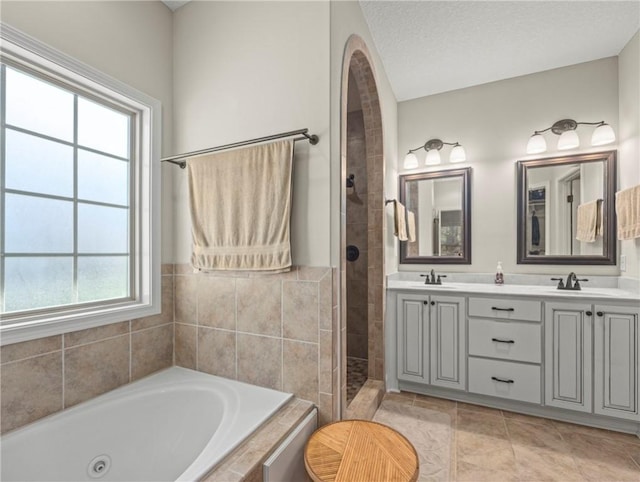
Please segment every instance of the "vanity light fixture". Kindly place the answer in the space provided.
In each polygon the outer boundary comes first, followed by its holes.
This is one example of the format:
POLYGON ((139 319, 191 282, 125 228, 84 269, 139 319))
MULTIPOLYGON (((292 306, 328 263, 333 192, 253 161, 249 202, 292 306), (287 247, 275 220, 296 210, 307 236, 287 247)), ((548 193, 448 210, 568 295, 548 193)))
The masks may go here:
POLYGON ((427 152, 425 163, 426 166, 437 165, 441 163, 440 151, 444 145, 449 145, 453 146, 449 158, 449 162, 452 163, 462 162, 466 161, 466 154, 464 149, 458 142, 452 143, 444 142, 439 139, 431 139, 422 146, 409 150, 404 159, 404 169, 410 169, 417 168, 419 164, 417 157, 413 152, 423 149, 427 152))
POLYGON ((602 146, 614 142, 616 139, 612 127, 603 121, 597 122, 577 122, 572 119, 563 119, 555 123, 550 127, 542 130, 536 131, 530 138, 527 145, 527 154, 538 154, 546 151, 547 147, 546 142, 542 134, 550 130, 555 134, 560 136, 557 145, 558 150, 566 150, 579 147, 579 139, 576 131, 577 125, 592 125, 597 126, 593 133, 591 141, 591 146, 602 146))

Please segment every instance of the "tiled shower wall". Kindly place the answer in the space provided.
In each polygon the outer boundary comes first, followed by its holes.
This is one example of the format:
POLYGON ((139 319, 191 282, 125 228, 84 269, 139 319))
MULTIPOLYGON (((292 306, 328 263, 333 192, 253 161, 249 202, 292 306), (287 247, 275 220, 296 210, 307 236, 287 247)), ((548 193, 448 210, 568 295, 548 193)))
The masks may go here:
POLYGON ((317 267, 295 267, 288 273, 269 275, 242 273, 194 273, 189 265, 177 265, 175 276, 175 361, 177 365, 270 388, 294 393, 298 397, 318 404, 321 423, 327 423, 337 417, 337 390, 338 384, 336 331, 337 317, 333 278, 337 274, 331 268, 317 267))
POLYGON ((356 261, 347 261, 346 267, 347 293, 347 356, 364 359, 368 359, 368 220, 368 207, 367 172, 364 130, 364 122, 362 110, 348 112, 347 133, 347 175, 354 174, 354 188, 347 188, 346 205, 346 233, 347 245, 354 245, 359 249, 360 255, 356 261))
POLYGON ((173 364, 173 265, 162 265, 162 288, 163 294, 162 313, 158 315, 4 346, 0 350, 0 392, 1 396, 0 425, 3 433, 92 398, 173 364))

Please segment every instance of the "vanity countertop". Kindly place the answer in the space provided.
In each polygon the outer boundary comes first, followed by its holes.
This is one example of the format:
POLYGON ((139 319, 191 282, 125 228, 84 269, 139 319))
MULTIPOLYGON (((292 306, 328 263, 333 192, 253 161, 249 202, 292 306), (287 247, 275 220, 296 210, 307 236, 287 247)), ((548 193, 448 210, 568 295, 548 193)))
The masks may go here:
POLYGON ((617 288, 583 287, 580 291, 560 290, 553 286, 506 284, 500 285, 485 283, 474 283, 446 282, 441 285, 434 285, 426 284, 422 281, 387 279, 387 289, 394 290, 427 291, 434 293, 441 292, 446 295, 467 294, 520 296, 537 298, 541 297, 566 300, 577 299, 595 299, 602 302, 632 301, 640 302, 640 296, 636 293, 617 288))

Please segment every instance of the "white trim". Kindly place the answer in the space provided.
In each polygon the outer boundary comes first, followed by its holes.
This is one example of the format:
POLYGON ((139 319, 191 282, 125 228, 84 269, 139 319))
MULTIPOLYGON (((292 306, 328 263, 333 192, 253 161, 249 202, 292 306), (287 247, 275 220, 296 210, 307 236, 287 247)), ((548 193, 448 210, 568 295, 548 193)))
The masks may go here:
POLYGON ((104 98, 136 114, 139 144, 132 160, 135 164, 134 180, 137 187, 134 199, 136 231, 134 250, 138 259, 135 268, 135 300, 114 305, 94 306, 83 309, 72 305, 68 311, 30 317, 0 328, 0 345, 8 344, 158 314, 161 309, 160 244, 161 231, 160 200, 161 102, 57 50, 52 48, 0 21, 0 59, 27 66, 70 86, 104 98))

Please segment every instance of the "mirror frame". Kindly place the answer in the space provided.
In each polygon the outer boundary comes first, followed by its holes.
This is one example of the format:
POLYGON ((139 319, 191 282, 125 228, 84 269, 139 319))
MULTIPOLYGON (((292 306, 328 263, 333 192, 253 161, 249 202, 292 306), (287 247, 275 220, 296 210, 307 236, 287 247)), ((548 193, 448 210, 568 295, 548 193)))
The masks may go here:
POLYGON ((517 162, 517 264, 573 265, 616 265, 616 221, 614 204, 615 200, 616 178, 616 160, 617 150, 591 153, 579 154, 529 160, 521 160, 517 162), (603 238, 603 255, 558 255, 540 256, 528 255, 526 251, 526 221, 528 196, 527 195, 528 177, 527 172, 528 168, 592 162, 597 160, 604 161, 604 174, 603 197, 605 207, 602 214, 605 218, 603 238))
POLYGON ((417 256, 411 257, 407 256, 406 242, 398 241, 400 245, 400 255, 399 264, 471 264, 471 167, 401 175, 399 177, 399 199, 402 204, 406 206, 406 184, 411 181, 428 180, 433 180, 452 177, 462 176, 462 218, 463 237, 462 241, 463 251, 463 256, 417 256))

